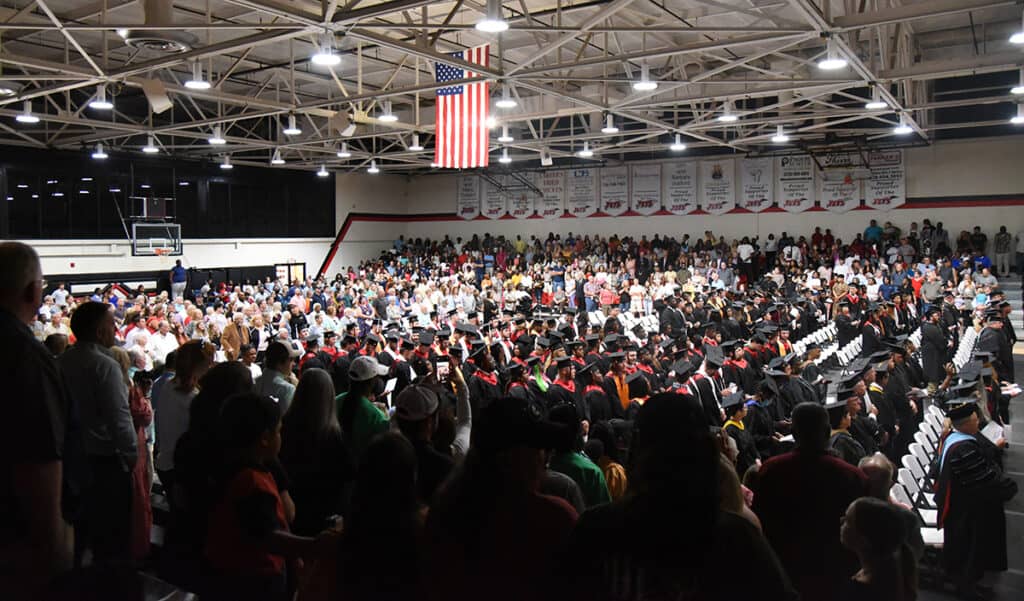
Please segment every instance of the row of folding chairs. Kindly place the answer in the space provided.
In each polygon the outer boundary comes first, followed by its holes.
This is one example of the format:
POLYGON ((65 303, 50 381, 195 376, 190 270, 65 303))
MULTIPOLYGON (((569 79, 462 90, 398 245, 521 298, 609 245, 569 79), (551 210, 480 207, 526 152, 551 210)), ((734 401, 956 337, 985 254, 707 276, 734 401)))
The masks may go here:
POLYGON ((941 549, 944 542, 944 531, 937 528, 938 508, 932 491, 934 483, 931 478, 930 471, 935 458, 945 418, 940 409, 932 405, 925 409, 924 418, 918 430, 914 435, 914 441, 909 445, 907 454, 902 457, 897 472, 897 481, 891 488, 892 499, 911 508, 920 517, 923 524, 921 534, 926 546, 933 550, 941 549))
POLYGON ((978 335, 976 331, 973 327, 967 327, 960 339, 956 352, 954 353, 953 362, 958 370, 962 368, 966 363, 970 361, 973 353, 975 344, 977 340, 978 335))
POLYGON ((826 342, 832 342, 835 338, 837 334, 837 328, 835 322, 830 322, 817 330, 805 336, 793 343, 794 352, 802 355, 809 344, 816 343, 824 347, 826 342))
POLYGON ((862 336, 859 335, 836 353, 841 365, 845 366, 847 365, 859 356, 862 348, 862 336))

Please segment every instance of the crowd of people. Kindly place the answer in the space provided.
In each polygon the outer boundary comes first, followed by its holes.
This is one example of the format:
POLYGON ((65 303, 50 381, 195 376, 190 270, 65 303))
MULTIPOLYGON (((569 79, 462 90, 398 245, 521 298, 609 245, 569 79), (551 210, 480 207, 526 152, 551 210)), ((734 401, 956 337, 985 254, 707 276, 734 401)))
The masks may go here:
MULTIPOLYGON (((1002 387, 1014 381, 1012 309, 991 269, 988 240, 979 228, 956 237, 926 220, 905 230, 873 222, 850 242, 816 228, 812 235, 759 238, 588 236, 396 240, 389 251, 326 280, 192 283, 179 263, 170 274, 171 291, 104 289, 76 298, 61 284, 47 286, 33 249, 20 243, 0 243, 0 326, 11 341, 2 352, 12 391, 1 503, 6 512, 2 577, 17 598, 32 598, 54 581, 100 568, 146 569, 207 599, 469 599, 627 599, 736 598, 728 580, 742 572, 765 599, 915 599, 922 544, 916 512, 891 500, 888 490, 929 404, 940 405, 948 418, 933 475, 945 535, 944 564, 951 581, 966 598, 985 598, 984 573, 1007 569, 1003 505, 1017 490, 1001 470, 1004 441, 979 434, 987 423, 1009 424, 1009 400, 1002 387), (840 347, 860 339, 860 356, 846 365, 823 357, 821 343, 793 345, 832 322, 840 347), (168 501, 160 553, 150 548, 154 488, 168 501), (970 362, 957 370, 951 357, 967 327, 980 331, 970 362)), ((992 243, 999 278, 1010 277, 1005 227, 992 243)), ((95 587, 113 586, 118 578, 96 578, 95 587)))

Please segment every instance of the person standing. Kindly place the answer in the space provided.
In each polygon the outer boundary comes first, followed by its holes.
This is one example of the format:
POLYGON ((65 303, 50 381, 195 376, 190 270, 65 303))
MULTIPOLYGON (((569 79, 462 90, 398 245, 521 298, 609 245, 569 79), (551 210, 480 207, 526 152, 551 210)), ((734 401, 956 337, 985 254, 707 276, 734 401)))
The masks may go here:
POLYGON ((71 531, 62 514, 62 480, 65 476, 64 457, 67 400, 54 359, 42 344, 35 339, 29 327, 38 309, 44 284, 39 259, 32 247, 16 242, 0 242, 0 334, 5 342, 0 347, 0 368, 6 388, 1 404, 9 427, 0 440, 0 510, 6 518, 0 529, 0 587, 6 598, 18 600, 35 598, 50 577, 69 567, 71 555, 71 531))
POLYGON ((966 596, 977 594, 977 584, 986 571, 1005 571, 1007 567, 1007 542, 1004 504, 1017 494, 1017 483, 1005 475, 980 442, 978 410, 974 400, 966 400, 948 409, 947 416, 952 422, 953 429, 941 443, 938 454, 935 501, 939 508, 938 527, 945 530, 943 561, 948 573, 954 578, 960 593, 966 596))
POLYGON ((1013 250, 1013 239, 1004 224, 994 238, 994 246, 996 261, 996 270, 999 277, 1007 277, 1010 272, 1010 257, 1013 250))
POLYGON ((942 316, 942 311, 938 306, 932 305, 926 312, 925 319, 921 326, 921 353, 922 365, 929 392, 934 393, 938 386, 945 378, 945 371, 944 367, 948 360, 951 345, 939 324, 942 316))
POLYGON ((75 529, 80 528, 78 550, 92 549, 94 563, 129 560, 130 545, 132 490, 132 471, 139 451, 128 396, 119 365, 108 349, 114 345, 116 331, 113 313, 107 304, 90 301, 78 307, 71 319, 71 328, 77 342, 61 356, 59 363, 74 409, 80 416, 87 473, 87 480, 83 494, 84 514, 75 529))
POLYGON ((187 271, 182 265, 182 261, 179 259, 175 261, 175 266, 169 271, 169 279, 171 283, 171 290, 172 296, 171 300, 173 301, 180 297, 184 298, 185 293, 187 286, 188 276, 187 271))

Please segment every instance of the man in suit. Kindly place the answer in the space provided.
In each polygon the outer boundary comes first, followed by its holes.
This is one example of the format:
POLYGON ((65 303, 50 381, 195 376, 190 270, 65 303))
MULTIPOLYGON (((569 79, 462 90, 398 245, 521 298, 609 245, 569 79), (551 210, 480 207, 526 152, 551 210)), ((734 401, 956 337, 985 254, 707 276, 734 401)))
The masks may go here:
POLYGON ((245 316, 241 313, 235 313, 232 318, 232 322, 227 325, 224 330, 221 337, 221 346, 229 362, 238 359, 241 345, 250 343, 250 335, 249 330, 244 323, 245 316))

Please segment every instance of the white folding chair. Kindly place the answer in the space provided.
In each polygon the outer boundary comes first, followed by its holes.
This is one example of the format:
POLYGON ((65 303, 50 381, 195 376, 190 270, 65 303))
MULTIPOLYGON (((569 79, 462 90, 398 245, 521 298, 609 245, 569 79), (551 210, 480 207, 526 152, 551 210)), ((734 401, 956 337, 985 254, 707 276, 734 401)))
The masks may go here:
POLYGON ((910 444, 908 450, 917 460, 920 465, 926 470, 930 468, 932 461, 932 456, 927 452, 923 446, 916 442, 910 444))
POLYGON ((933 454, 935 452, 936 448, 935 444, 933 444, 926 434, 922 431, 919 431, 914 434, 914 440, 924 448, 929 454, 933 454))
POLYGON ((945 416, 939 407, 935 405, 929 405, 927 408, 927 412, 932 415, 938 418, 941 423, 945 416))
POLYGON ((926 525, 934 526, 936 518, 936 510, 934 504, 934 496, 931 501, 927 498, 912 474, 908 468, 899 468, 897 480, 901 484, 906 488, 911 497, 915 501, 915 505, 926 525))
POLYGON ((930 411, 925 411, 923 423, 927 423, 932 429, 940 429, 942 424, 941 419, 936 416, 930 411))
POLYGON ((922 466, 913 454, 908 454, 901 457, 901 462, 905 469, 909 469, 917 484, 921 492, 922 497, 929 505, 934 506, 934 494, 930 492, 932 484, 927 475, 926 468, 922 466))

